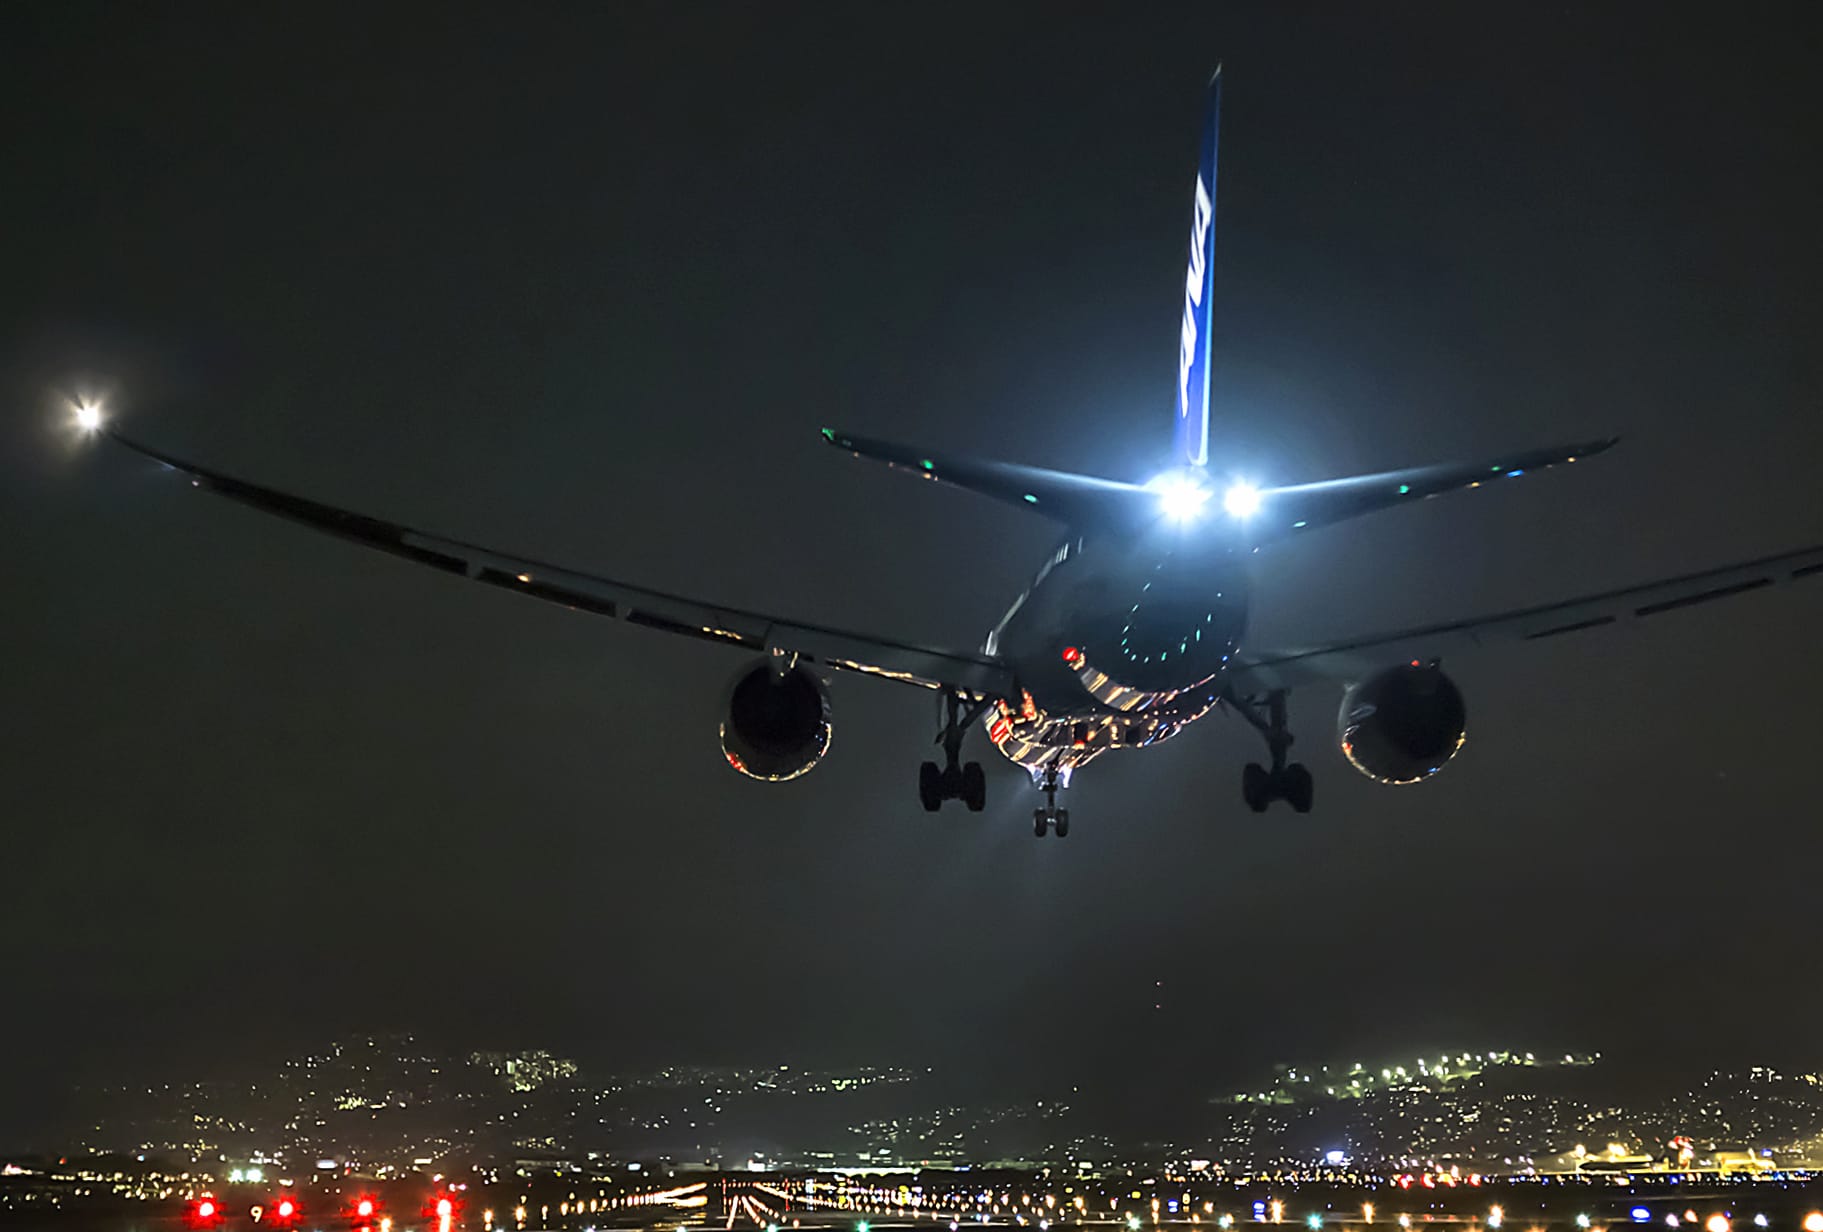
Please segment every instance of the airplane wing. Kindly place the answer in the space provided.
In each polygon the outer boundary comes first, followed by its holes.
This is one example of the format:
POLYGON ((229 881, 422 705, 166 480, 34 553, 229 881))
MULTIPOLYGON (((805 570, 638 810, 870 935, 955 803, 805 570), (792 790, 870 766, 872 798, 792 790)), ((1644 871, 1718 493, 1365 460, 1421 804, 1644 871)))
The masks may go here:
POLYGON ((1823 544, 1791 552, 1663 580, 1494 615, 1360 637, 1308 649, 1252 652, 1229 672, 1237 692, 1247 695, 1314 682, 1357 681, 1381 668, 1412 659, 1428 658, 1494 641, 1534 641, 1651 618, 1669 612, 1757 590, 1823 576, 1823 544))
POLYGON ((936 689, 954 688, 975 698, 1016 696, 1011 668, 991 656, 946 651, 690 599, 552 565, 536 559, 437 536, 396 523, 345 510, 241 480, 150 448, 109 429, 102 433, 133 452, 188 476, 192 484, 267 513, 456 575, 585 612, 658 630, 758 651, 799 655, 829 667, 936 689))

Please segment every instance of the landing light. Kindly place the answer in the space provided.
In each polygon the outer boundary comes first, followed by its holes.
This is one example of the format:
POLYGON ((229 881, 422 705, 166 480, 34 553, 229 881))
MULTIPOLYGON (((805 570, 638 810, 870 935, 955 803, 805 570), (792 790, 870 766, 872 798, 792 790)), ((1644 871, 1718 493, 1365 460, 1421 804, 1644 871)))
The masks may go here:
POLYGON ((101 410, 99 406, 86 402, 76 404, 74 411, 76 422, 79 428, 86 432, 95 432, 101 428, 103 419, 101 410))
POLYGON ((1160 512, 1171 521, 1185 522, 1198 517, 1212 494, 1192 474, 1179 472, 1161 475, 1149 485, 1158 494, 1160 512))
POLYGON ((1262 498, 1258 488, 1246 482, 1237 482, 1228 488, 1223 497, 1223 508, 1232 516, 1239 519, 1249 518, 1259 511, 1262 498))

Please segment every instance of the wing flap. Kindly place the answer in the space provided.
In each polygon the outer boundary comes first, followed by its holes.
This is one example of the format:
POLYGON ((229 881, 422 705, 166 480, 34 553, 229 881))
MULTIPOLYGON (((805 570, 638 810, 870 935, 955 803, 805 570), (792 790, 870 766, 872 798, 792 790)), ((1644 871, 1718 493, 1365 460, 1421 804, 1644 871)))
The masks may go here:
POLYGON ((1381 667, 1413 657, 1426 658, 1499 640, 1533 641, 1631 622, 1823 574, 1823 544, 1803 549, 1671 578, 1493 615, 1359 637, 1309 649, 1253 652, 1230 672, 1239 692, 1254 693, 1306 683, 1358 679, 1381 667))
POLYGON ((129 450, 188 476, 193 484, 268 514, 445 572, 586 613, 673 634, 764 652, 801 655, 830 667, 935 688, 956 688, 977 697, 1009 697, 1017 692, 1010 668, 991 656, 946 651, 715 604, 624 583, 515 554, 426 533, 407 526, 268 488, 183 460, 109 431, 106 435, 129 450))

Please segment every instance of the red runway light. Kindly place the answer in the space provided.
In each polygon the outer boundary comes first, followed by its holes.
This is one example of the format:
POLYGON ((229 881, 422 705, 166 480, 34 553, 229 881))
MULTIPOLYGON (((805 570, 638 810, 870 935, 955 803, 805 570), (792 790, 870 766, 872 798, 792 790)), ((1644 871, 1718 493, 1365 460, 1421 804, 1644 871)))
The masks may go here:
POLYGON ((199 1218, 206 1219, 212 1218, 217 1211, 213 1202, 208 1200, 204 1200, 198 1204, 196 1212, 199 1218))
POLYGON ((281 1199, 275 1207, 275 1215, 281 1219, 289 1219, 296 1214, 296 1205, 289 1199, 281 1199))
POLYGON ((374 1215, 375 1205, 372 1199, 364 1197, 356 1203, 356 1214, 364 1219, 374 1215))
POLYGON ((453 1203, 446 1197, 439 1199, 436 1205, 436 1212, 440 1218, 446 1218, 450 1217, 453 1211, 453 1203))

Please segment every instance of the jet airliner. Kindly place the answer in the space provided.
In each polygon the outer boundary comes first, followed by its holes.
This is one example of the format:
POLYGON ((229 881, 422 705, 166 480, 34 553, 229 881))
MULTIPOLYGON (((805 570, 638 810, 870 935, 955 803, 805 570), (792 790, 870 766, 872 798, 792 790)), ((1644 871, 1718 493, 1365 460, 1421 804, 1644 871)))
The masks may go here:
POLYGON ((961 760, 966 735, 979 726, 999 753, 1028 772, 1044 801, 1033 812, 1033 834, 1068 835, 1070 813, 1056 801, 1075 773, 1110 749, 1144 749, 1177 735, 1214 709, 1232 712, 1257 730, 1267 750, 1266 764, 1249 763, 1241 776, 1244 802, 1257 813, 1280 799, 1300 813, 1313 807, 1313 779, 1304 765, 1290 762, 1286 696, 1294 686, 1340 687, 1337 742, 1354 769, 1384 784, 1416 784, 1443 769, 1466 740, 1465 701, 1439 656, 1496 639, 1541 640, 1604 628, 1823 573, 1823 545, 1535 607, 1296 648, 1255 645, 1247 636, 1250 577, 1280 542, 1354 517, 1529 476, 1598 455, 1616 442, 1608 438, 1527 450, 1469 463, 1438 464, 1275 487, 1221 480, 1209 457, 1217 145, 1221 82, 1219 68, 1209 83, 1192 208, 1174 407, 1175 443, 1164 473, 1144 484, 926 451, 826 428, 820 434, 833 447, 943 485, 967 489, 1058 525, 1060 542, 977 651, 951 650, 687 598, 440 536, 250 483, 127 438, 86 403, 75 408, 79 424, 234 501, 468 579, 617 621, 733 647, 748 656, 730 686, 720 727, 721 753, 734 770, 762 781, 790 781, 815 767, 831 746, 830 675, 850 672, 932 691, 944 698, 938 739, 944 759, 919 766, 918 799, 929 812, 956 798, 976 812, 985 805, 986 776, 979 762, 961 760))

